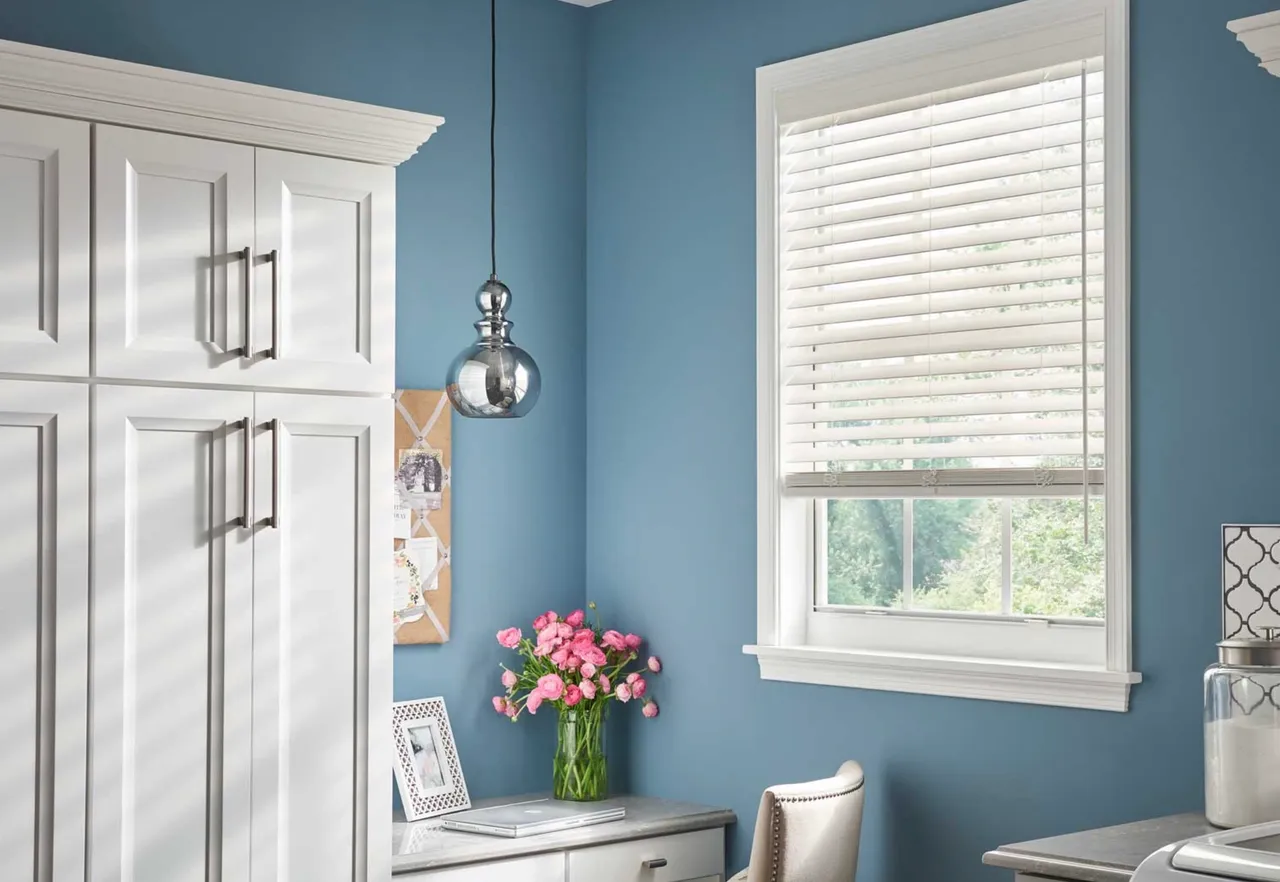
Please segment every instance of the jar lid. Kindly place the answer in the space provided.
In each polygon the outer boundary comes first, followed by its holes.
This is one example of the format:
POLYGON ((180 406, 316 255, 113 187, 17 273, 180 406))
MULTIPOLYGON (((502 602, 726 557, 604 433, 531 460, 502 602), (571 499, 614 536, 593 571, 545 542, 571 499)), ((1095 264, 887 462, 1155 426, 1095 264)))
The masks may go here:
POLYGON ((1217 643, 1219 662, 1226 665, 1249 667, 1280 667, 1280 640, 1252 638, 1234 638, 1217 643))

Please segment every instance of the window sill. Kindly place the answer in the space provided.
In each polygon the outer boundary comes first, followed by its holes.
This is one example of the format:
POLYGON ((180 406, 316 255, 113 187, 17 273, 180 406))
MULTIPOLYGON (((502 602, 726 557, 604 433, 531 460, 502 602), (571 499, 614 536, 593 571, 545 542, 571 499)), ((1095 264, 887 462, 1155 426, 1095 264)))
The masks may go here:
POLYGON ((787 647, 747 645, 743 653, 757 656, 762 679, 836 686, 1123 712, 1127 711, 1130 687, 1142 680, 1140 672, 1111 671, 1097 667, 1024 662, 798 646, 787 647))

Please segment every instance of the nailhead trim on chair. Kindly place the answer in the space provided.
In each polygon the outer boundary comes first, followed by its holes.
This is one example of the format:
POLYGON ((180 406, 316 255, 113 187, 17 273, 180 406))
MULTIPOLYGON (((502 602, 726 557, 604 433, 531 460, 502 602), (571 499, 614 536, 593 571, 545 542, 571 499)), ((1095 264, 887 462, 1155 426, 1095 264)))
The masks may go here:
POLYGON ((781 814, 776 809, 776 803, 798 803, 824 800, 848 795, 862 789, 866 779, 860 779, 855 786, 836 792, 810 796, 774 797, 775 806, 772 811, 773 848, 771 857, 772 861, 771 872, 769 882, 778 882, 781 844, 782 839, 781 814))

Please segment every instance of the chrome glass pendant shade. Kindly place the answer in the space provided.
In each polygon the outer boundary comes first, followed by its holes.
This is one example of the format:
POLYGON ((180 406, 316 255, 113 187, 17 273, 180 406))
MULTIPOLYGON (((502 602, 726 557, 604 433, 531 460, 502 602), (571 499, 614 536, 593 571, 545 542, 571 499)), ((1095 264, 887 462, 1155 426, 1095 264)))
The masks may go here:
POLYGON ((491 275, 476 294, 476 304, 483 317, 474 324, 478 334, 478 340, 457 356, 449 368, 446 386, 447 395, 460 416, 475 418, 519 418, 530 412, 538 400, 541 387, 540 372, 534 359, 510 340, 511 322, 505 318, 511 299, 511 291, 496 276, 495 150, 496 104, 496 0, 491 1, 490 221, 491 275))
POLYGON ((456 410, 463 416, 481 418, 522 417, 534 407, 540 394, 540 372, 533 358, 525 351, 511 342, 509 333, 512 323, 504 318, 511 296, 509 288, 493 276, 477 291, 476 302, 484 318, 474 323, 480 339, 456 357, 449 370, 447 393, 456 410))

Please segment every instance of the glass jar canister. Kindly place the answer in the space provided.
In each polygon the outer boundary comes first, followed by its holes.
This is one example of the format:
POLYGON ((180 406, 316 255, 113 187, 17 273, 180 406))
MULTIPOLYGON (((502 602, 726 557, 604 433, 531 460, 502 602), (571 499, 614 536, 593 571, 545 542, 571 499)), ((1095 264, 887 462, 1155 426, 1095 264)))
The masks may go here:
POLYGON ((1206 816, 1211 823, 1221 827, 1235 827, 1280 819, 1280 689, 1280 640, 1273 640, 1268 628, 1268 639, 1230 639, 1218 644, 1219 662, 1209 667, 1205 675, 1205 750, 1206 816))

